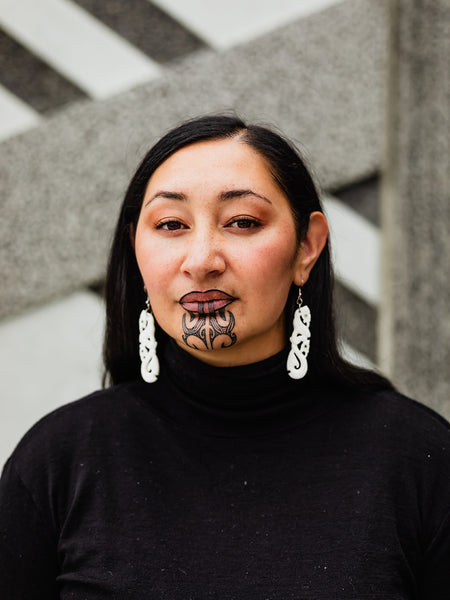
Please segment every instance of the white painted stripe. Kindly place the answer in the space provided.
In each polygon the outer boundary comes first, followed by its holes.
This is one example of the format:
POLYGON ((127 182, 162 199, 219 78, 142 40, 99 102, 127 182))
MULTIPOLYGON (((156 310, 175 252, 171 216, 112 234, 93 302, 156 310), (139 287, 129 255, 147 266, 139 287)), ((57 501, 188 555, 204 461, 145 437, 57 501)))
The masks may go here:
POLYGON ((69 0, 0 0, 0 25, 12 36, 83 90, 93 98, 102 99, 131 88, 154 78, 160 74, 160 68, 136 48, 78 6, 69 0))
POLYGON ((269 32, 292 21, 322 10, 344 0, 228 0, 224 1, 198 0, 150 0, 155 4, 194 32, 212 47, 220 50, 224 50, 238 44, 247 42, 254 38, 269 32))
POLYGON ((344 342, 340 342, 340 347, 342 356, 349 362, 357 366, 364 368, 371 369, 371 370, 376 369, 376 365, 365 355, 358 351, 348 344, 344 342))
POLYGON ((80 291, 70 296, 0 323, 0 363, 3 367, 0 382, 0 468, 26 430, 44 415, 63 404, 74 400, 99 388, 101 383, 101 351, 104 322, 104 304, 98 296, 88 291, 80 291))
POLYGON ((330 237, 336 275, 342 283, 370 304, 377 307, 380 297, 380 235, 377 228, 356 212, 335 198, 326 197, 324 201, 324 206, 330 227, 330 237))
POLYGON ((0 86, 0 142, 8 138, 23 132, 35 126, 39 123, 39 115, 21 100, 12 94, 4 87, 0 86))

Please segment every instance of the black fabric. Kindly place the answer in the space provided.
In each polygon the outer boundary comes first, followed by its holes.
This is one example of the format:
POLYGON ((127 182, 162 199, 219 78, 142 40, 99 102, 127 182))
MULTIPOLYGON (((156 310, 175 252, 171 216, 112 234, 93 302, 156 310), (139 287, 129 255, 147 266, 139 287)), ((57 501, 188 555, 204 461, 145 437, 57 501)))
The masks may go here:
POLYGON ((272 600, 389 599, 449 600, 450 594, 450 444, 448 424, 432 411, 393 392, 359 394, 289 379, 285 370, 285 352, 255 365, 229 368, 209 367, 169 344, 159 380, 154 385, 136 381, 102 391, 52 412, 29 431, 5 466, 0 485, 0 596, 9 600, 66 599, 268 599, 272 600))

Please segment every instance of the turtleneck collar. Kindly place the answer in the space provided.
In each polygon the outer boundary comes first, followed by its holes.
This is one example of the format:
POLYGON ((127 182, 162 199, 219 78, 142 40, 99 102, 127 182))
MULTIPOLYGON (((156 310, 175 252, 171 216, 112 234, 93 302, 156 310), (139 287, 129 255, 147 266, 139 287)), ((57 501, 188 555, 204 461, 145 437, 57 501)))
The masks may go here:
POLYGON ((304 420, 308 420, 325 409, 325 398, 329 396, 306 379, 297 381, 290 378, 286 371, 287 349, 258 363, 232 367, 216 367, 200 361, 179 347, 173 340, 168 340, 162 349, 160 378, 156 384, 144 384, 146 397, 151 400, 152 405, 172 420, 190 427, 217 434, 257 433, 266 432, 304 420))

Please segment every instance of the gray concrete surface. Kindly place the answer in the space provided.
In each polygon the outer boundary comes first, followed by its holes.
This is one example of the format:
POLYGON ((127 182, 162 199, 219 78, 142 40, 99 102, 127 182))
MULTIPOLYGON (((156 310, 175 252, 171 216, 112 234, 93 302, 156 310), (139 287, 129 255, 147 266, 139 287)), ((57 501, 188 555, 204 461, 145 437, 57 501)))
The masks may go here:
POLYGON ((14 314, 102 278, 112 228, 125 187, 138 161, 148 147, 163 131, 189 116, 233 107, 247 118, 275 124, 305 147, 323 186, 337 188, 374 174, 380 162, 383 113, 383 87, 386 23, 382 4, 366 0, 351 0, 337 5, 219 55, 207 51, 194 55, 156 81, 103 102, 81 102, 45 121, 42 126, 7 141, 0 146, 0 196, 2 205, 0 269, 4 277, 0 292, 0 317, 14 314))
POLYGON ((450 3, 446 0, 392 0, 391 5, 391 58, 390 62, 388 132, 382 207, 382 222, 385 252, 380 326, 381 364, 401 389, 435 408, 450 418, 450 314, 449 310, 450 282, 449 273, 450 253, 450 3))
POLYGON ((101 352, 104 323, 104 306, 97 294, 84 290, 41 308, 26 312, 18 317, 0 323, 0 363, 3 371, 0 381, 0 468, 25 432, 40 418, 54 409, 98 389, 101 383, 101 352))
MULTIPOLYGON (((154 82, 99 103, 77 93, 72 97, 62 95, 50 72, 40 81, 41 66, 33 75, 33 94, 41 100, 45 96, 46 105, 34 103, 42 113, 42 125, 0 145, 0 272, 0 353, 2 365, 2 398, 0 404, 0 464, 29 425, 49 410, 100 386, 100 341, 103 318, 100 300, 82 288, 102 279, 111 232, 125 187, 144 151, 163 131, 189 116, 234 107, 246 117, 278 126, 305 148, 322 186, 378 226, 378 195, 374 175, 379 171, 383 152, 387 46, 388 5, 401 7, 398 62, 391 68, 393 105, 388 128, 393 134, 386 163, 390 193, 385 198, 383 222, 386 270, 381 334, 384 365, 401 389, 450 417, 448 398, 448 205, 448 111, 448 2, 346 0, 300 20, 226 51, 185 49, 176 57, 160 56, 163 76, 154 82), (401 199, 400 205, 385 202, 388 196, 401 199), (66 108, 77 96, 82 100, 66 108)), ((337 294, 337 311, 344 340, 376 361, 376 322, 378 310, 341 285, 337 294)), ((140 45, 141 31, 128 27, 144 3, 134 0, 119 21, 109 21, 111 27, 152 57, 154 50, 140 45)), ((106 22, 105 11, 123 2, 80 0, 80 4, 106 22)), ((161 30, 174 26, 161 20, 161 30)), ((24 85, 22 97, 32 99, 24 85)), ((19 85, 14 72, 10 76, 19 85)))

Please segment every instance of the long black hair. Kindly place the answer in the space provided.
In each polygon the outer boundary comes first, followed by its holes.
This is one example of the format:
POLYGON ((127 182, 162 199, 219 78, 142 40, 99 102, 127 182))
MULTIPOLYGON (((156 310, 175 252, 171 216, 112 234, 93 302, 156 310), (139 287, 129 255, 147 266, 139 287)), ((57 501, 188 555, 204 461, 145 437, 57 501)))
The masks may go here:
MULTIPOLYGON (((129 184, 121 209, 111 249, 105 288, 107 317, 104 347, 105 383, 115 384, 140 377, 140 366, 137 325, 140 311, 144 308, 146 298, 131 239, 136 228, 147 184, 154 171, 170 156, 183 147, 200 141, 236 138, 252 147, 265 159, 274 179, 289 201, 296 227, 298 244, 304 239, 308 228, 310 214, 315 211, 322 211, 318 193, 312 178, 298 152, 289 141, 268 128, 255 125, 248 125, 236 116, 216 115, 190 120, 173 129, 158 141, 147 153, 129 184)), ((377 389, 393 387, 388 381, 374 372, 358 368, 344 360, 338 351, 333 310, 333 277, 328 240, 302 291, 303 300, 311 309, 311 347, 308 359, 309 367, 307 377, 353 387, 377 389)), ((298 290, 293 285, 286 306, 286 322, 291 324, 298 290)), ((164 343, 165 334, 157 327, 158 340, 164 343)))

